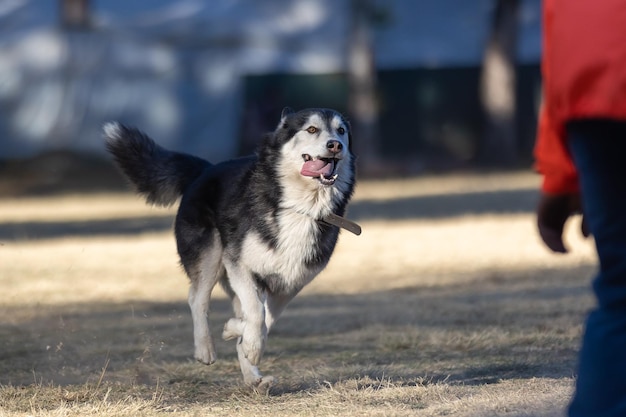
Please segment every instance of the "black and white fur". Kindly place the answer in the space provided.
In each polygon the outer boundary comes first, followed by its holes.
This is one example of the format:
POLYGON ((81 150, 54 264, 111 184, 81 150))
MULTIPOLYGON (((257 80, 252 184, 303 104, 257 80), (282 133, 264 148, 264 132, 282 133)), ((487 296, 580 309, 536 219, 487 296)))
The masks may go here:
POLYGON ((201 363, 210 364, 216 360, 216 353, 207 319, 212 289, 219 282, 231 298, 235 316, 226 322, 222 335, 225 340, 238 339, 236 347, 244 382, 256 389, 268 389, 274 378, 262 376, 257 367, 262 356, 268 333, 288 302, 327 265, 338 238, 339 229, 322 220, 329 214, 343 215, 355 185, 355 159, 351 151, 350 125, 340 113, 327 109, 308 109, 295 113, 286 107, 275 131, 265 136, 256 155, 214 164, 193 156, 164 149, 138 130, 111 122, 104 127, 107 148, 113 155, 120 168, 149 203, 168 206, 182 196, 175 222, 175 236, 180 260, 191 282, 188 300, 191 309, 194 331, 195 357, 201 363), (317 178, 303 172, 306 165, 321 160, 332 164, 333 171, 317 178))

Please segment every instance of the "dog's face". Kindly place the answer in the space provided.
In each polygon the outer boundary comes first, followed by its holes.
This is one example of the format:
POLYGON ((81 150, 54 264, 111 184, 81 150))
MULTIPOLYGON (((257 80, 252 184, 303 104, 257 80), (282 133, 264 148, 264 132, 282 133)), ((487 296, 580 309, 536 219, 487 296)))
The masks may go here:
POLYGON ((281 148, 281 168, 291 178, 298 177, 302 181, 306 181, 319 187, 328 187, 352 183, 353 179, 353 157, 351 153, 351 138, 350 125, 340 113, 329 109, 308 109, 296 113, 286 107, 281 116, 281 120, 274 134, 281 148))

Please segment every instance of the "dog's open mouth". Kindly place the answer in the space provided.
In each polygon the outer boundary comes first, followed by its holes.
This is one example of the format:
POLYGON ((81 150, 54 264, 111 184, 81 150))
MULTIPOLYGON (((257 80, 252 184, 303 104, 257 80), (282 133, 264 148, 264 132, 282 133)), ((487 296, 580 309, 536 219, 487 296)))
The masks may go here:
POLYGON ((314 158, 307 154, 302 155, 304 162, 301 171, 301 175, 314 178, 319 180, 322 185, 333 185, 339 175, 335 173, 338 159, 334 158, 314 158))

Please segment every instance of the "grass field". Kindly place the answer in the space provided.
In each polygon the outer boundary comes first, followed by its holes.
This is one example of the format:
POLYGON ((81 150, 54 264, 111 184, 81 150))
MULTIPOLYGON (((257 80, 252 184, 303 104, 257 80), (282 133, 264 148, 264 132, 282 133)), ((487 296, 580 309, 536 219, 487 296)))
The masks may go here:
MULTIPOLYGON (((217 341, 219 361, 210 367, 194 363, 191 318, 186 302, 187 281, 178 264, 171 229, 173 210, 146 207, 136 196, 126 193, 96 193, 0 199, 0 416, 152 416, 156 415, 197 416, 551 416, 562 415, 571 394, 582 321, 593 302, 587 285, 596 265, 592 243, 578 237, 576 220, 567 229, 567 240, 573 251, 567 256, 551 255, 541 245, 535 232, 533 213, 539 178, 530 173, 451 175, 392 181, 360 182, 349 216, 363 226, 363 235, 356 237, 344 232, 330 265, 287 309, 270 336, 261 369, 279 380, 267 396, 252 393, 242 387, 233 342, 217 341)), ((228 303, 219 292, 210 319, 219 330, 231 313, 228 303)))

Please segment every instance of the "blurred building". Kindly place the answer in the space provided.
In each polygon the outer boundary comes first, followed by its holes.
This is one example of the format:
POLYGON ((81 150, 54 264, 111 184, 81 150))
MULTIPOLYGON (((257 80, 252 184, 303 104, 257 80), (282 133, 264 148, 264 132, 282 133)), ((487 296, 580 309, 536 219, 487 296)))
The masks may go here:
MULTIPOLYGON (((332 107, 348 113, 347 59, 353 10, 349 0, 5 0, 0 2, 0 158, 22 158, 57 149, 93 152, 103 152, 100 129, 105 121, 116 120, 139 126, 165 146, 198 154, 217 161, 251 150, 263 131, 274 127, 282 107, 332 107)), ((425 155, 436 159, 471 160, 481 133, 481 114, 478 89, 480 68, 494 6, 493 0, 373 0, 382 18, 371 20, 372 48, 377 84, 380 153, 389 158, 408 159, 425 155)), ((540 0, 522 0, 520 5, 517 52, 518 130, 522 154, 530 154, 539 92, 540 0)))

